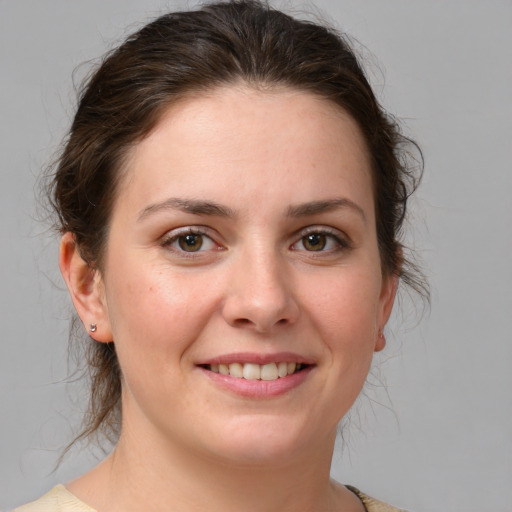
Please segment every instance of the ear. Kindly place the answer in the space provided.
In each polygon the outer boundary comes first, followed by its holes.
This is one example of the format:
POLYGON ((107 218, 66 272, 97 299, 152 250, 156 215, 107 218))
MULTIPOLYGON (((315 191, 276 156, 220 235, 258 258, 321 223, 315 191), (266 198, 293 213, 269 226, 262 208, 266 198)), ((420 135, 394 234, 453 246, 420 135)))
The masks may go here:
POLYGON ((377 338, 374 350, 376 352, 383 350, 385 346, 386 342, 383 332, 383 330, 391 314, 398 286, 399 278, 395 273, 383 276, 381 292, 379 299, 379 316, 377 326, 377 338))
POLYGON ((104 291, 103 281, 100 272, 89 265, 81 256, 72 233, 68 232, 62 236, 60 247, 59 266, 75 308, 88 334, 98 342, 109 342, 113 340, 104 291), (91 330, 92 325, 96 326, 95 330, 91 330))

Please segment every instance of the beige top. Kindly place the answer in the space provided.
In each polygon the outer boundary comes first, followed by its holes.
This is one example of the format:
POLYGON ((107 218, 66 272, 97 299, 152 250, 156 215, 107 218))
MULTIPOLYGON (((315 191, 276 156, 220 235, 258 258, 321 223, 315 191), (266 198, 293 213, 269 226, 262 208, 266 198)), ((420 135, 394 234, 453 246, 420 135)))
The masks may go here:
MULTIPOLYGON (((58 485, 49 492, 37 500, 13 510, 13 512, 98 512, 80 500, 62 485, 58 485)), ((395 508, 365 495, 355 488, 350 486, 346 486, 360 498, 368 512, 405 512, 405 511, 395 508)))
POLYGON ((62 485, 57 485, 57 486, 37 500, 15 509, 11 512, 98 512, 80 500, 62 485))

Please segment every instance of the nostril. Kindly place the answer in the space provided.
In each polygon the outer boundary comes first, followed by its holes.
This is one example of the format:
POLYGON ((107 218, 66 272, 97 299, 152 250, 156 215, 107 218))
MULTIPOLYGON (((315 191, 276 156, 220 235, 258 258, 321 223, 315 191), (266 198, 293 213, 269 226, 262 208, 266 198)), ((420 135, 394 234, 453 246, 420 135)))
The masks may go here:
POLYGON ((266 322, 264 321, 259 322, 248 318, 238 318, 233 321, 233 325, 239 328, 254 328, 259 331, 267 330, 278 325, 284 325, 289 322, 287 318, 281 318, 272 324, 266 325, 266 322))
POLYGON ((245 318, 235 319, 235 323, 241 326, 246 325, 248 325, 252 323, 249 319, 245 318))

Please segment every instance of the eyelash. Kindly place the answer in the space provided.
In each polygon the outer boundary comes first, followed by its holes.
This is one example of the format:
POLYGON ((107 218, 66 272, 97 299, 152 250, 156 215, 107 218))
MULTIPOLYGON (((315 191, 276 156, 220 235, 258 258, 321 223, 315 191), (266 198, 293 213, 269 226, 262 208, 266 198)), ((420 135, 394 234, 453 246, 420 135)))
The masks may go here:
POLYGON ((319 258, 321 254, 329 253, 330 254, 337 253, 352 248, 348 240, 340 235, 339 231, 330 229, 323 227, 317 227, 313 226, 301 231, 299 239, 290 246, 291 250, 303 250, 308 253, 317 254, 319 258), (305 249, 295 249, 294 246, 304 242, 306 238, 311 235, 319 235, 327 238, 327 245, 330 241, 335 243, 336 247, 327 250, 323 249, 318 251, 305 249))
POLYGON ((188 227, 180 230, 178 232, 174 231, 165 235, 162 239, 161 243, 162 247, 175 252, 181 256, 179 257, 195 258, 199 257, 199 253, 207 251, 209 249, 203 249, 203 244, 195 251, 187 251, 173 245, 180 242, 179 241, 188 235, 193 235, 202 237, 203 239, 207 239, 219 250, 223 248, 208 234, 209 230, 202 227, 188 227))
MULTIPOLYGON (((331 230, 324 227, 315 227, 313 226, 302 230, 298 233, 299 237, 289 248, 293 251, 302 251, 318 257, 326 253, 331 254, 340 252, 352 248, 346 238, 341 237, 337 230, 331 230), (333 248, 324 249, 323 247, 319 250, 309 250, 305 248, 299 249, 296 246, 301 243, 304 244, 306 237, 311 235, 315 235, 326 238, 326 246, 333 242, 336 246, 333 248)), ((207 240, 216 247, 217 252, 224 248, 219 244, 208 234, 209 230, 203 227, 188 227, 182 229, 177 232, 174 231, 167 234, 162 238, 161 246, 176 253, 181 257, 192 258, 200 257, 200 253, 212 250, 208 248, 203 248, 204 241, 197 250, 188 251, 174 245, 179 244, 180 240, 189 235, 199 236, 207 240)))

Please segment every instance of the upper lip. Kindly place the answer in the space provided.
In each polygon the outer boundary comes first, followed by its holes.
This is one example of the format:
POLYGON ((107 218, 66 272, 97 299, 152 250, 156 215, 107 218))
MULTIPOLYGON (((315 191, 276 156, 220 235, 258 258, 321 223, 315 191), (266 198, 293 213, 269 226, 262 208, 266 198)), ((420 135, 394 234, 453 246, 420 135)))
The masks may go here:
POLYGON ((237 363, 249 363, 263 365, 271 363, 288 362, 292 362, 311 365, 315 363, 310 357, 306 357, 292 352, 284 352, 261 354, 263 353, 245 352, 233 353, 225 354, 199 361, 196 365, 228 364, 237 363))

